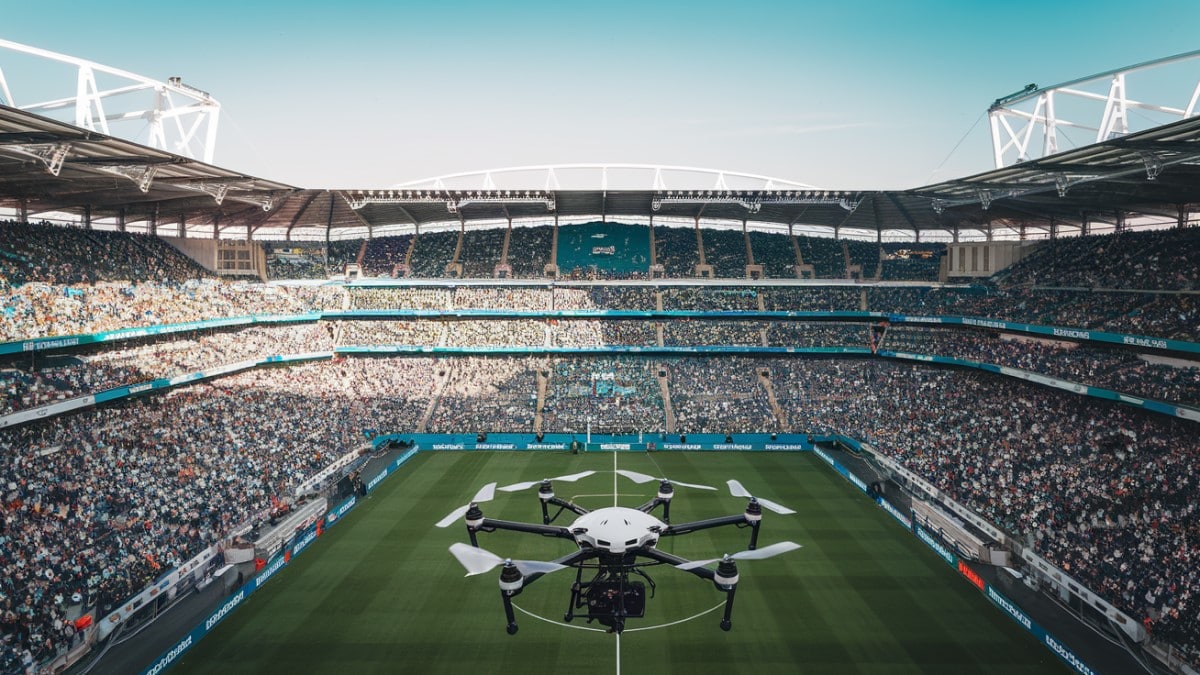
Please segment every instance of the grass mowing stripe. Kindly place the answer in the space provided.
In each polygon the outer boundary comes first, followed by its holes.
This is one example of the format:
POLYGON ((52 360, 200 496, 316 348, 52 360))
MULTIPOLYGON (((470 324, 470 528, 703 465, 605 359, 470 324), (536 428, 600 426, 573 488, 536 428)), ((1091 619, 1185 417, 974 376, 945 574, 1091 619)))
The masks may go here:
MULTIPOLYGON (((622 673, 781 671, 805 673, 1066 673, 1051 654, 1018 629, 940 559, 810 453, 666 453, 621 455, 618 467, 683 481, 720 486, 719 492, 679 488, 672 503, 672 521, 681 522, 739 513, 747 500, 729 496, 723 481, 737 477, 749 490, 799 511, 794 517, 765 513, 760 544, 791 539, 805 546, 797 552, 742 564, 732 633, 718 630, 719 611, 670 628, 623 635, 621 646, 622 673)), ((601 453, 431 452, 418 455, 184 656, 176 672, 436 673, 538 671, 615 673, 614 639, 611 635, 570 630, 519 615, 520 633, 507 636, 495 573, 468 578, 446 550, 451 543, 468 539, 461 523, 443 530, 432 525, 489 481, 505 484, 592 469, 600 472, 575 484, 555 485, 561 496, 605 493, 613 459, 601 453)), ((664 566, 649 570, 659 587, 638 627, 665 623, 699 613, 724 598, 710 583, 664 566)), ((694 559, 746 549, 748 530, 728 527, 663 539, 660 547, 694 559)), ((571 542, 510 532, 480 533, 480 545, 500 555, 545 560, 571 551, 571 542)), ((522 608, 559 621, 568 601, 571 570, 528 586, 517 599, 522 608)), ((499 493, 483 510, 491 517, 540 523, 540 510, 534 489, 519 493, 499 493)), ((619 497, 628 506, 651 498, 656 484, 625 488, 643 498, 619 497)), ((608 505, 607 497, 579 499, 589 509, 608 505)))

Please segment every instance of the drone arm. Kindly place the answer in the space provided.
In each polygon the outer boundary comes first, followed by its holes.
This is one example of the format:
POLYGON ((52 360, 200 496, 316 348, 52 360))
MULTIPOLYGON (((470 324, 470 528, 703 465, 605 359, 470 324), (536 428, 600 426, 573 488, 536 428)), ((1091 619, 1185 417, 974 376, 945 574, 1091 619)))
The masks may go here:
MULTIPOLYGON (((599 557, 599 552, 593 549, 580 549, 551 562, 570 567, 592 558, 599 557)), ((527 586, 546 574, 545 572, 534 572, 524 577, 525 583, 524 585, 527 586)))
MULTIPOLYGON (((726 594, 723 620, 719 624, 722 630, 729 631, 732 625, 731 619, 736 591, 737 577, 736 567, 732 561, 720 561, 716 570, 708 569, 704 566, 696 567, 684 570, 700 578, 712 581, 718 589, 726 594)), ((683 558, 652 548, 643 549, 641 554, 660 562, 676 566, 690 562, 683 558)))
MULTIPOLYGON (((690 562, 686 559, 654 548, 645 548, 640 554, 659 562, 674 566, 690 562)), ((715 573, 713 570, 702 567, 697 567, 686 571, 700 578, 708 580, 713 580, 715 573)))
POLYGON ((537 534, 573 540, 575 539, 568 528, 562 527, 492 519, 484 518, 476 530, 491 531, 498 529, 537 534))
POLYGON ((541 500, 544 524, 548 525, 558 515, 556 514, 554 518, 550 518, 548 506, 552 504, 559 507, 570 511, 580 516, 585 515, 590 512, 588 510, 571 502, 566 501, 556 496, 549 499, 541 500))
POLYGON ((730 525, 738 525, 743 524, 747 521, 744 515, 741 514, 704 520, 670 525, 662 531, 660 536, 667 536, 685 534, 701 530, 730 525))

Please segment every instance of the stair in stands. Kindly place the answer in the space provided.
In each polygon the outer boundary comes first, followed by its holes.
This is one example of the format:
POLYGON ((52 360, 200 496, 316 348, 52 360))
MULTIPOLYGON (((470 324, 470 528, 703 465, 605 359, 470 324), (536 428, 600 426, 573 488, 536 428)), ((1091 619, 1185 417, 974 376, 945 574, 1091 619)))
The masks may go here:
POLYGON ((363 239, 356 257, 355 261, 361 271, 363 268, 363 263, 370 239, 363 239))
POLYGON ((786 418, 782 409, 778 403, 769 374, 769 369, 757 369, 756 374, 759 382, 763 387, 767 394, 768 401, 774 417, 775 417, 778 429, 787 431, 785 422, 786 418))
POLYGON ((535 370, 536 388, 536 397, 535 412, 533 424, 533 430, 535 434, 541 434, 543 431, 543 411, 552 370, 549 366, 535 370))
MULTIPOLYGON (((658 380, 661 395, 663 403, 665 420, 665 431, 672 434, 676 432, 677 427, 675 414, 673 409, 666 366, 662 364, 657 364, 658 371, 654 374, 658 380)), ((660 328, 660 342, 661 340, 661 326, 660 328)))
POLYGON ((435 367, 435 375, 436 389, 427 406, 417 427, 417 433, 426 433, 430 419, 440 403, 446 388, 450 380, 451 369, 453 368, 452 361, 447 359, 439 359, 435 367))

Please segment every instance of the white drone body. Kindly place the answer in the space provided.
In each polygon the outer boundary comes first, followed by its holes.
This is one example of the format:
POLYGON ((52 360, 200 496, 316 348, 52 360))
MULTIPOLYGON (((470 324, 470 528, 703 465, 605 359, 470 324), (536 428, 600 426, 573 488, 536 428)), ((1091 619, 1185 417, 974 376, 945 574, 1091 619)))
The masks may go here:
POLYGON ((645 512, 630 508, 616 506, 597 509, 577 518, 569 528, 580 548, 593 548, 615 554, 625 553, 627 550, 640 547, 652 547, 657 544, 660 533, 667 528, 666 523, 645 512))

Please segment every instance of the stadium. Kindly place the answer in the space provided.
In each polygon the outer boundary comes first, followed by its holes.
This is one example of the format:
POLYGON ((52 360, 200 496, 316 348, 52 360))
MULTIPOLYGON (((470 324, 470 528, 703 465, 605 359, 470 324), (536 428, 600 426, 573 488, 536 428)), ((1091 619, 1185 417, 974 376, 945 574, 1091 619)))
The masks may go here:
POLYGON ((581 672, 1198 673, 1200 665, 1200 217, 1200 52, 1176 55, 997 98, 987 112, 995 169, 904 190, 839 189, 739 171, 640 163, 542 164, 457 173, 380 188, 309 189, 215 164, 220 97, 172 77, 162 81, 77 57, 0 39, 0 458, 0 673, 511 671, 533 668, 581 672), (637 604, 569 617, 595 600, 584 577, 542 576, 593 548, 625 553, 579 525, 608 508, 654 514, 651 543, 627 541, 656 565, 636 568, 637 604), (68 94, 25 99, 20 74, 28 62, 65 69, 68 94), (1136 84, 1178 77, 1184 103, 1149 101, 1136 84), (497 554, 481 576, 460 551, 467 543, 497 554), (1089 142, 1070 147, 1064 138, 1082 128, 1089 142))

